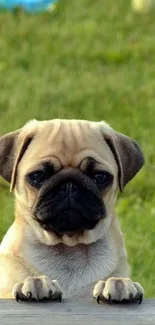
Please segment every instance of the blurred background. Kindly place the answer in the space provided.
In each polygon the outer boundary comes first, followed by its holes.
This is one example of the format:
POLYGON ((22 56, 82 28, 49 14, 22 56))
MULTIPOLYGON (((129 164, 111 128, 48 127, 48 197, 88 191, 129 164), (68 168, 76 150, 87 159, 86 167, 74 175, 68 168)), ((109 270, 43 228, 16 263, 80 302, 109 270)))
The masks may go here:
MULTIPOLYGON (((118 196, 117 211, 125 238, 131 266, 133 280, 141 282, 145 289, 147 298, 155 296, 155 183, 154 175, 155 163, 155 11, 147 14, 137 14, 132 11, 130 1, 124 0, 111 1, 107 0, 61 0, 53 12, 34 15, 17 11, 13 13, 0 13, 0 119, 0 135, 20 127, 29 119, 75 118, 95 120, 106 120, 113 128, 138 140, 142 147, 146 158, 145 167, 132 182, 128 184, 123 195, 118 196)), ((0 179, 0 240, 4 234, 14 218, 13 208, 14 204, 13 195, 9 193, 9 186, 0 179)))

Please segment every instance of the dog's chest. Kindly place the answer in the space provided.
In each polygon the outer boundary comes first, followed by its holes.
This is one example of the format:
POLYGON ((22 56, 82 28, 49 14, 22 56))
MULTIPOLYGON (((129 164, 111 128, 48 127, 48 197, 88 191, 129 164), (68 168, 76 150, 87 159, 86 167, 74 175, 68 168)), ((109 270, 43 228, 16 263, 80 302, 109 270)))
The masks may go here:
POLYGON ((106 277, 113 271, 116 266, 115 254, 114 254, 113 250, 107 249, 105 243, 100 242, 87 246, 81 245, 78 247, 69 247, 61 245, 51 247, 43 246, 33 249, 33 253, 28 250, 24 252, 24 255, 31 264, 43 274, 48 275, 52 279, 57 279, 63 288, 65 297, 78 296, 87 296, 92 292, 93 286, 95 282, 106 277))

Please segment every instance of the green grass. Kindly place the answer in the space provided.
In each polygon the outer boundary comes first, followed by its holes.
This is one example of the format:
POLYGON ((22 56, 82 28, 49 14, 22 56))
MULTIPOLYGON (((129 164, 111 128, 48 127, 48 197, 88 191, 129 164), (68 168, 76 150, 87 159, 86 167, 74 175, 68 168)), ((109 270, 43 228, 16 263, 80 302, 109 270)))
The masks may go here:
MULTIPOLYGON (((1 13, 0 18, 1 25, 0 48, 0 134, 19 128, 28 120, 32 118, 43 119, 50 119, 54 117, 69 118, 84 118, 92 120, 106 120, 117 130, 137 139, 142 146, 146 159, 145 167, 131 183, 127 186, 123 195, 118 197, 117 210, 125 237, 134 279, 140 281, 145 288, 147 297, 155 296, 155 205, 155 135, 155 43, 154 39, 155 29, 155 13, 140 16, 132 13, 130 6, 130 1, 122 0, 114 1, 104 0, 80 0, 76 1, 62 0, 53 13, 39 15, 1 13)), ((1 238, 13 220, 13 198, 6 186, 0 185, 0 218, 1 222, 0 234, 1 238)))

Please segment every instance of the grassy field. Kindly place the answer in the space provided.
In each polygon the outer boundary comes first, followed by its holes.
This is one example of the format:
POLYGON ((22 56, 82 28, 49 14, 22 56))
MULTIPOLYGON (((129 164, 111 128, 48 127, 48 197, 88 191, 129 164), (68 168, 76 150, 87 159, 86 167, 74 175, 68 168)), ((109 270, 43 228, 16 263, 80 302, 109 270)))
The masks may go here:
MULTIPOLYGON (((145 288, 147 297, 155 297, 155 180, 154 176, 155 164, 155 46, 155 13, 140 16, 132 13, 130 6, 130 1, 122 0, 114 1, 104 0, 80 0, 76 1, 62 0, 54 12, 34 16, 22 13, 0 13, 0 20, 1 29, 0 44, 0 134, 4 133, 22 126, 30 118, 49 119, 54 117, 69 118, 84 118, 92 120, 106 120, 117 130, 137 139, 140 143, 146 158, 145 166, 135 179, 127 186, 123 195, 118 197, 117 210, 125 237, 134 279, 140 281, 145 288)), ((0 235, 1 239, 13 219, 13 197, 9 193, 8 186, 2 182, 0 186, 0 235)))

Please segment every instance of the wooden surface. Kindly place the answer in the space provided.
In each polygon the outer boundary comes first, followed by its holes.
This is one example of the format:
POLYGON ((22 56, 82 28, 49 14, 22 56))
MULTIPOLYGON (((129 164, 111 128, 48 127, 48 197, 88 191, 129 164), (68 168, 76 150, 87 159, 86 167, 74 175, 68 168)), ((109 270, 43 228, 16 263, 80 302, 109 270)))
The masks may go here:
POLYGON ((155 300, 144 300, 141 305, 136 304, 114 305, 102 304, 98 305, 94 299, 77 299, 72 300, 65 300, 61 302, 33 303, 17 302, 13 300, 0 300, 0 325, 41 325, 48 325, 46 324, 55 325, 102 325, 148 325, 150 324, 155 325, 155 300))

